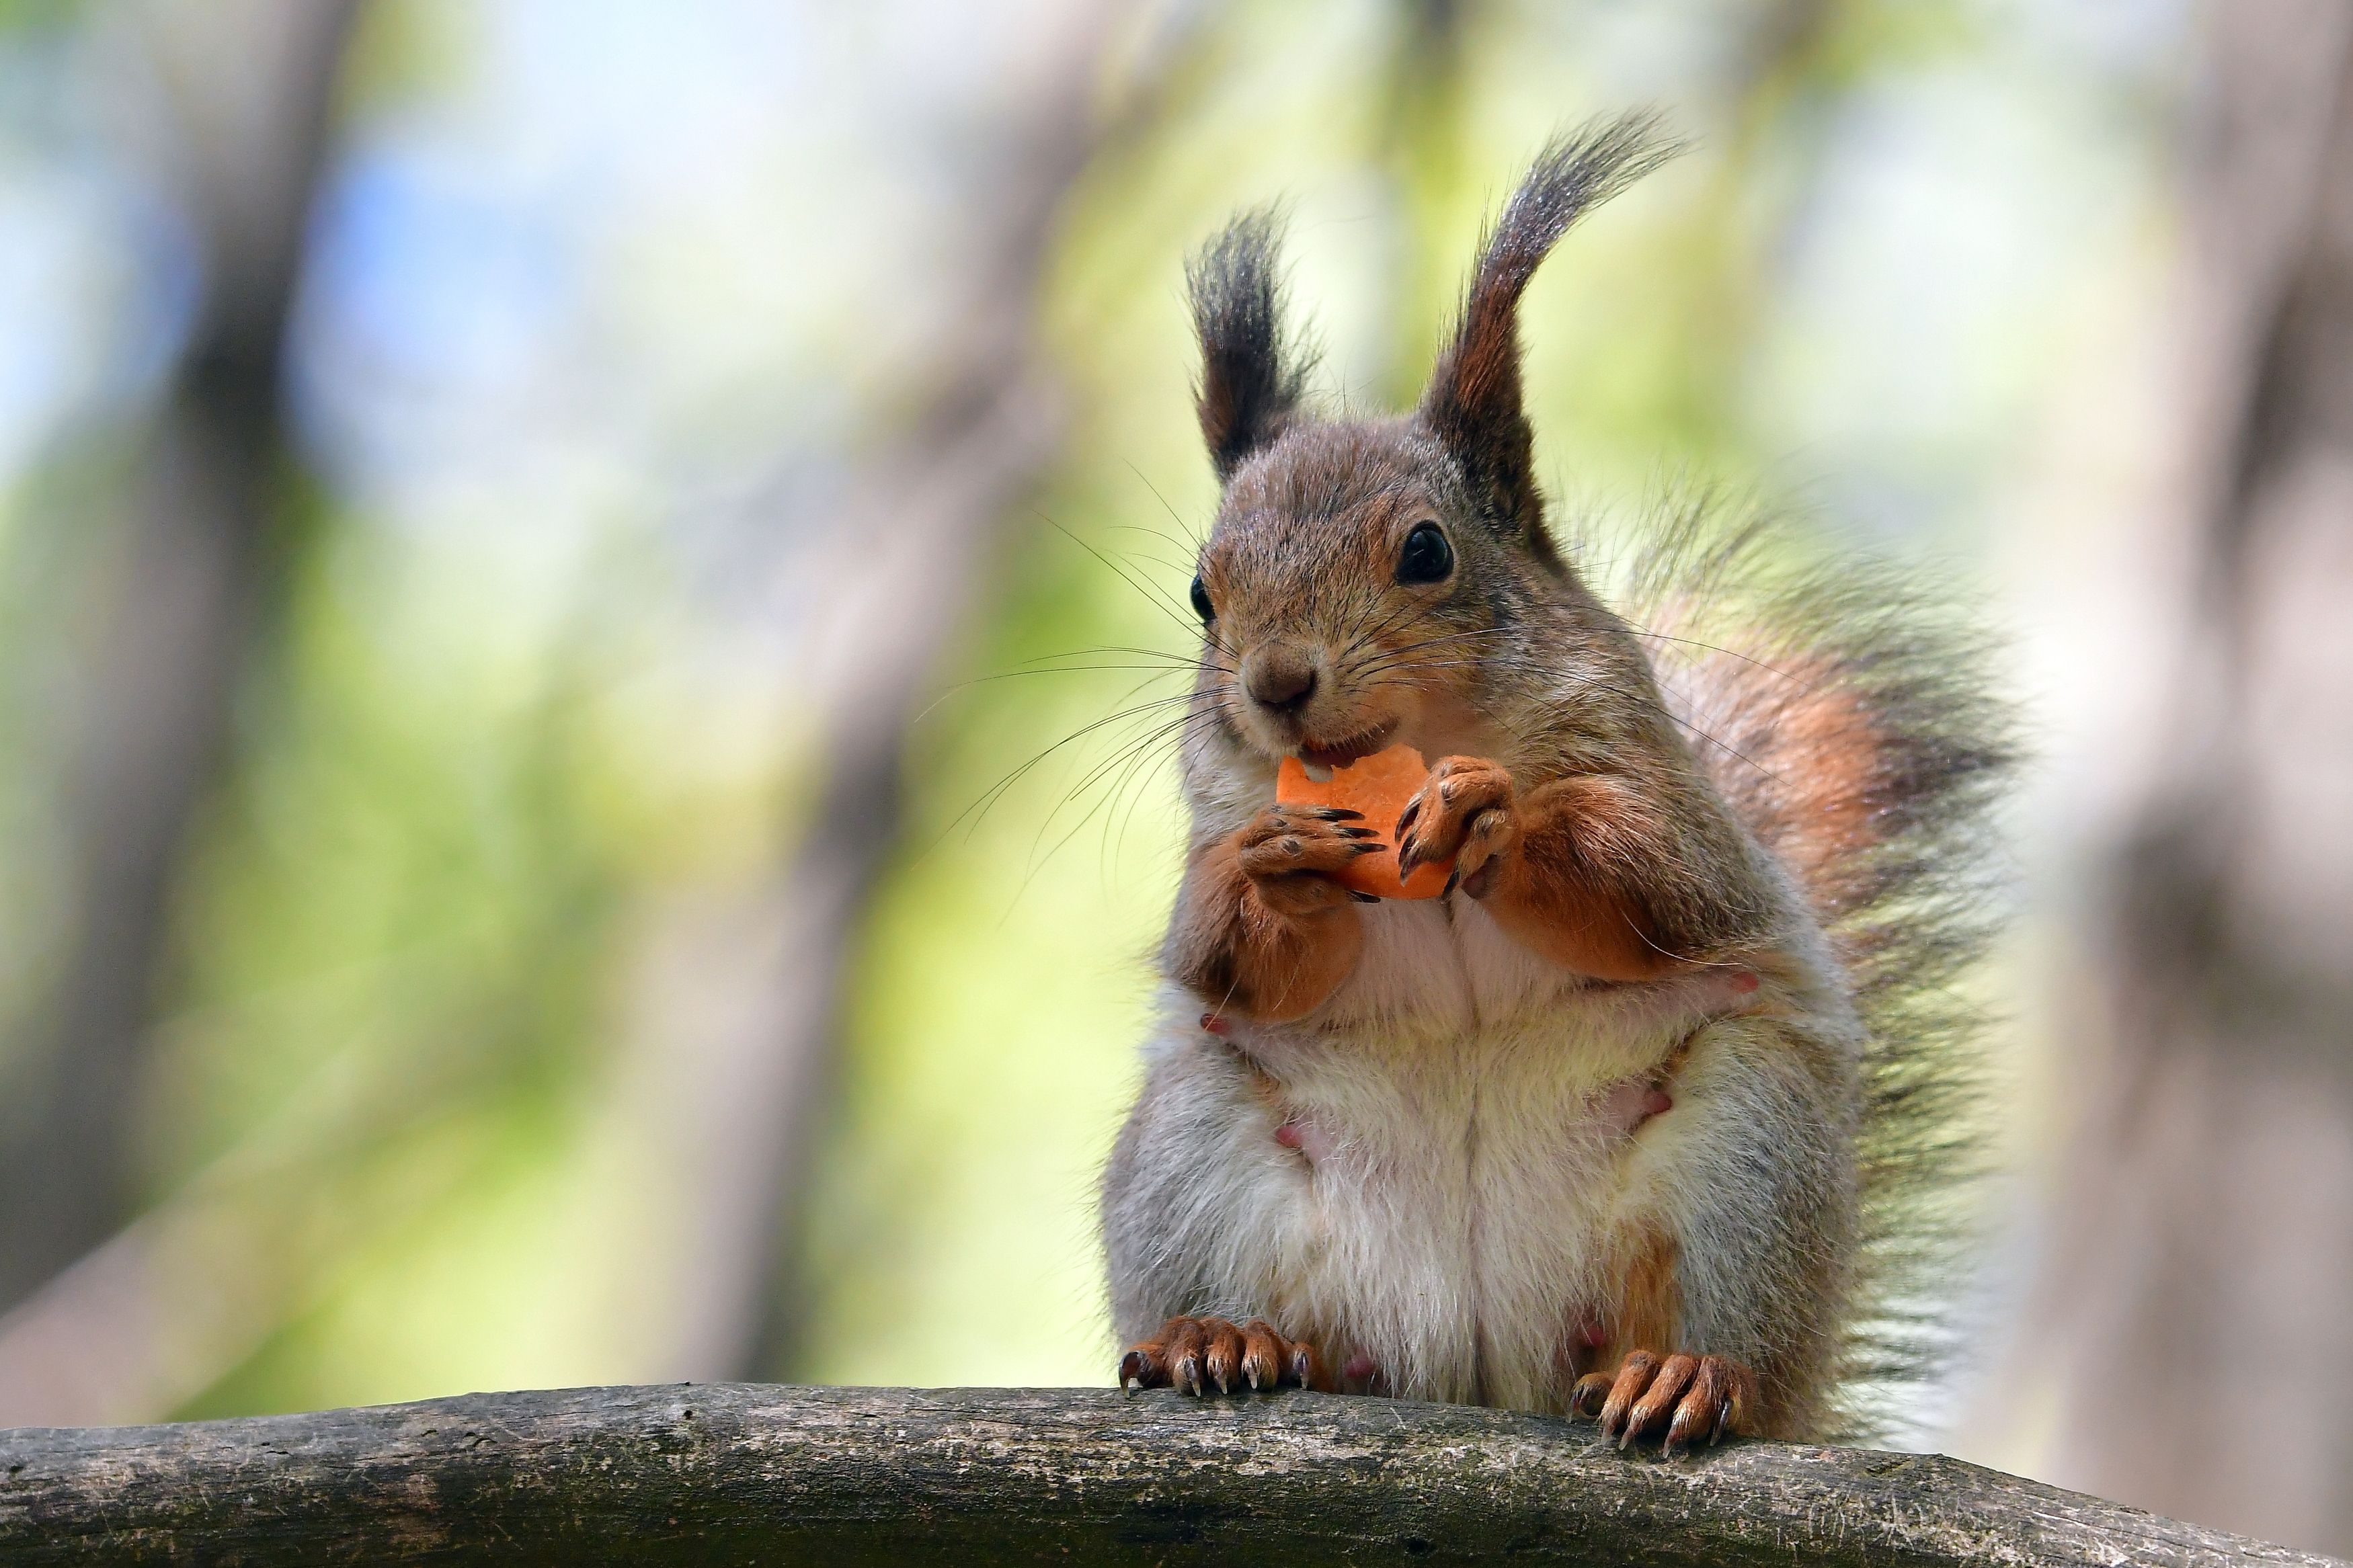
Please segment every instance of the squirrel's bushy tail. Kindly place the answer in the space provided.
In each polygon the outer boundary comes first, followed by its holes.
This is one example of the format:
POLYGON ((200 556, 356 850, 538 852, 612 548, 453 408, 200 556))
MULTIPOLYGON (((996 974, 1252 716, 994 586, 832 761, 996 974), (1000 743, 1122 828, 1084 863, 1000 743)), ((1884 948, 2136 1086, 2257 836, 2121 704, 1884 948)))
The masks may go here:
POLYGON ((1862 1237, 1841 1384, 1848 1428, 1859 1436, 1883 1423, 1886 1393, 1933 1372, 1949 1340, 1945 1322, 1968 1218, 1967 1186, 1979 1166, 1984 1131, 1980 1007, 1959 986, 1996 934, 2002 869, 1991 818, 2018 758, 2010 713, 1993 688, 1988 637, 1949 597, 1932 597, 1895 566, 1823 558, 1793 529, 1770 517, 1736 521, 1712 499, 1670 510, 1611 574, 1613 603, 1651 652, 1668 701, 1715 784, 1754 835, 1796 875, 1850 977, 1866 1037, 1860 1168, 1862 1237))

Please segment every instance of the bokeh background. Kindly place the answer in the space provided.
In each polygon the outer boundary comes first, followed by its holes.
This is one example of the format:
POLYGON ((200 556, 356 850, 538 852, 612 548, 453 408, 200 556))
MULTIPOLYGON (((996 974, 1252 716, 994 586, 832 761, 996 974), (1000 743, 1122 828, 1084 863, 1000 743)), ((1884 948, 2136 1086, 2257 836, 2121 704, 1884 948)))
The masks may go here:
POLYGON ((1215 494, 1192 428, 1182 256, 1240 205, 1288 202, 1295 282, 1334 404, 1395 405, 1418 388, 1487 212, 1551 131, 1636 104, 1662 108, 1692 152, 1581 227, 1535 284, 1525 316, 1541 473, 1568 509, 1632 517, 1664 488, 1713 483, 1936 575, 2000 631, 2039 759, 2013 816, 2021 918, 1982 988, 1999 1015, 1996 1176, 1952 1376, 1914 1400, 1917 1443, 2306 1546, 2353 1546, 2353 142, 2343 102, 2353 10, 2324 0, 6 0, 0 4, 0 1425, 158 1419, 391 1401, 477 1388, 744 1376, 899 1384, 1103 1384, 1111 1368, 1091 1187, 1132 1087, 1146 958, 1175 884, 1177 808, 1154 709, 1191 641, 1182 587, 1215 494))

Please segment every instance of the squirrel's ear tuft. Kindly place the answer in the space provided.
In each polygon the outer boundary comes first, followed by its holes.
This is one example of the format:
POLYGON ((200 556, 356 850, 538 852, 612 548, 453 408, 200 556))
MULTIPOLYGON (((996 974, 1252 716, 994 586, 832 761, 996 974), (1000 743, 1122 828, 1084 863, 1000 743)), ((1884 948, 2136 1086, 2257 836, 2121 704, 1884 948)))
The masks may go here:
POLYGON ((1420 416, 1461 467, 1474 499, 1496 523, 1517 532, 1541 527, 1541 505, 1532 473, 1532 433, 1523 409, 1517 311, 1522 294, 1539 264, 1577 217, 1673 157, 1682 148, 1660 138, 1655 116, 1639 112, 1557 137, 1543 151, 1494 223, 1471 281, 1454 336, 1440 360, 1421 405, 1420 416))
POLYGON ((1187 268, 1187 289, 1203 360, 1197 398, 1199 420, 1211 459, 1222 484, 1248 457, 1277 437, 1297 414, 1311 358, 1283 331, 1278 271, 1280 221, 1274 211, 1261 209, 1238 216, 1220 235, 1194 254, 1187 268))

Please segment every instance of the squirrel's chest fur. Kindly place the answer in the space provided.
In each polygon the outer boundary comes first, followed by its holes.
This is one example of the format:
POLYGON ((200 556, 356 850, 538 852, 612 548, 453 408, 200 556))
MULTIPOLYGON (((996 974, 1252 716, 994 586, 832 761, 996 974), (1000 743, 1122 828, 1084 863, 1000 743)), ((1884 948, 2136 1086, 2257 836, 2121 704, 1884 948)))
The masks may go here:
POLYGON ((1608 1310, 1631 1250, 1639 1250, 1658 1145, 1706 1113, 1679 1086, 1674 1111, 1653 1119, 1644 1091, 1707 1015, 1704 991, 1692 986, 1596 987, 1514 944, 1472 901, 1457 899, 1367 907, 1366 948, 1350 978, 1323 1009, 1294 1026, 1243 1026, 1224 1040, 1198 1027, 1198 1005, 1179 999, 1161 1043, 1163 1084, 1191 1109, 1168 1108, 1198 1130, 1219 1129, 1198 1142, 1179 1203, 1218 1236, 1192 1257, 1214 1260, 1189 1289, 1236 1313, 1261 1314, 1321 1338, 1351 1378, 1402 1395, 1557 1410, 1573 1381, 1579 1336, 1608 1310))

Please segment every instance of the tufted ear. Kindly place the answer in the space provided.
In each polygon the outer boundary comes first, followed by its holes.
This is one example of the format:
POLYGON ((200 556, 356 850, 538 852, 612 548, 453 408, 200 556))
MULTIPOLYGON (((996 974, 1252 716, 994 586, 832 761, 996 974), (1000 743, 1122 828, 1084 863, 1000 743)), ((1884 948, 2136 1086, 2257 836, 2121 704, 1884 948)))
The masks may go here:
POLYGON ((1220 235, 1196 253, 1187 267, 1187 288, 1203 360, 1197 400, 1200 425, 1218 478, 1224 483, 1249 456, 1275 439, 1296 416, 1312 358, 1283 332, 1278 276, 1280 223, 1274 213, 1262 209, 1238 216, 1220 235))
POLYGON ((1658 138, 1655 117, 1642 112, 1557 137, 1544 150, 1495 222, 1471 280, 1453 339, 1441 355, 1421 404, 1420 417, 1457 462, 1477 503, 1495 524, 1514 533, 1541 527, 1541 501, 1532 476, 1532 432, 1523 409, 1517 311, 1522 294, 1539 264, 1577 216, 1670 160, 1681 148, 1658 138))

